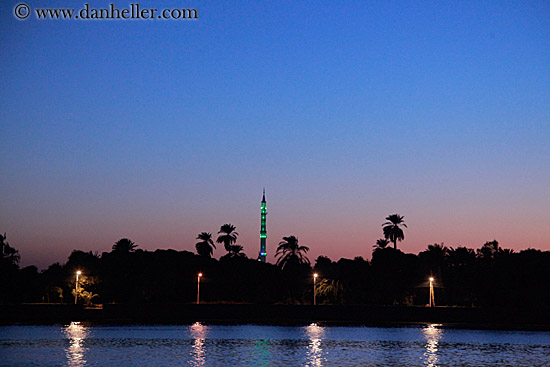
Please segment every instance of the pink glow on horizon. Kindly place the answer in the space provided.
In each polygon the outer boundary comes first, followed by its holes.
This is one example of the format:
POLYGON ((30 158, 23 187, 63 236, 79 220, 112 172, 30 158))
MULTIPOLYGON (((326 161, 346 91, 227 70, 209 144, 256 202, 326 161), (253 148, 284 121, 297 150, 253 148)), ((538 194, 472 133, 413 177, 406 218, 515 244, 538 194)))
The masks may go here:
MULTIPOLYGON (((149 228, 143 227, 138 230, 119 232, 114 228, 102 231, 90 227, 90 232, 81 232, 68 228, 56 235, 54 231, 37 236, 29 236, 15 232, 8 233, 8 242, 21 252, 21 266, 36 265, 41 269, 55 262, 65 263, 72 249, 87 251, 109 252, 114 242, 123 237, 131 238, 142 250, 170 249, 195 252, 196 235, 204 230, 212 232, 217 237, 216 225, 212 224, 206 228, 202 226, 181 226, 153 224, 149 228)), ((341 258, 353 258, 357 255, 369 260, 376 240, 383 237, 381 224, 384 218, 379 219, 372 217, 368 226, 350 222, 336 223, 329 221, 312 221, 299 224, 277 223, 272 210, 268 219, 268 239, 267 244, 268 262, 275 263, 274 255, 279 241, 285 236, 295 235, 299 238, 300 244, 310 247, 308 257, 313 264, 319 255, 327 256, 335 261, 341 258)), ((524 249, 533 248, 548 251, 550 247, 544 233, 536 232, 529 236, 527 232, 509 229, 506 219, 490 226, 468 222, 459 227, 449 224, 436 226, 437 220, 432 222, 415 220, 412 216, 405 215, 405 240, 398 243, 398 248, 407 253, 417 254, 426 249, 428 244, 443 243, 448 247, 464 246, 476 249, 480 248, 485 242, 497 239, 502 248, 510 248, 517 252, 524 249)), ((259 249, 259 224, 253 223, 244 226, 241 221, 232 221, 240 235, 237 243, 242 244, 248 257, 256 259, 259 249)), ((214 257, 218 258, 226 253, 219 245, 214 252, 214 257)), ((229 221, 217 220, 220 225, 229 221)))

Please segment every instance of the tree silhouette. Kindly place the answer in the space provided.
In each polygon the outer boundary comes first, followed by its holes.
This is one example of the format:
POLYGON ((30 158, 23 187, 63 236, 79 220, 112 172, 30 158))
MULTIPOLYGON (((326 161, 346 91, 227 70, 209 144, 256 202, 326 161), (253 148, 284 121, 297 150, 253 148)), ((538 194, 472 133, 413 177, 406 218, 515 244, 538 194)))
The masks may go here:
POLYGON ((515 253, 513 249, 501 249, 498 253, 499 256, 509 256, 515 253))
POLYGON ((442 242, 441 244, 435 243, 435 244, 427 246, 427 250, 420 252, 418 256, 420 260, 425 266, 431 275, 441 276, 441 272, 445 265, 447 258, 449 254, 449 249, 442 242))
POLYGON ((228 253, 231 252, 231 245, 235 243, 237 239, 238 234, 236 231, 236 227, 231 224, 228 223, 221 226, 219 231, 218 234, 222 234, 217 238, 216 242, 219 243, 223 243, 225 249, 228 253))
POLYGON ((460 246, 456 248, 451 247, 448 251, 449 263, 451 267, 456 268, 472 266, 476 259, 476 255, 474 250, 463 246, 460 246))
POLYGON ((7 237, 5 232, 4 235, 0 235, 0 258, 2 263, 6 263, 12 265, 17 265, 20 260, 20 256, 17 250, 9 245, 10 244, 6 241, 7 237))
POLYGON ((481 249, 477 249, 477 256, 485 260, 489 260, 494 259, 494 257, 499 254, 498 253, 502 251, 497 240, 492 240, 494 241, 489 241, 484 244, 481 249))
POLYGON ((449 249, 442 242, 441 244, 435 243, 435 244, 427 246, 427 250, 420 253, 419 252, 419 256, 427 258, 429 262, 439 265, 443 264, 445 257, 449 255, 449 249))
POLYGON ((384 238, 383 239, 379 239, 377 240, 375 245, 372 246, 375 248, 374 251, 379 251, 385 248, 389 244, 389 240, 388 240, 384 238))
POLYGON ((396 246, 397 241, 402 241, 404 238, 404 233, 402 229, 401 229, 399 225, 403 225, 406 229, 407 225, 404 222, 404 217, 398 214, 392 214, 385 218, 388 221, 382 224, 383 228, 383 232, 386 239, 390 240, 394 245, 394 249, 397 249, 397 244, 396 246))
POLYGON ((231 248, 230 255, 231 253, 233 257, 246 257, 246 254, 241 252, 243 250, 243 246, 239 245, 232 245, 231 248))
POLYGON ((211 257, 213 253, 213 248, 215 249, 216 247, 212 239, 212 234, 207 232, 203 232, 198 235, 196 239, 202 240, 200 242, 196 243, 196 250, 198 255, 206 257, 211 257))
POLYGON ((20 281, 23 272, 19 270, 19 263, 20 257, 18 251, 14 248, 10 246, 6 240, 7 236, 4 232, 4 236, 0 235, 0 304, 8 302, 15 302, 23 297, 23 291, 28 289, 26 287, 22 287, 20 281))
POLYGON ((300 246, 298 243, 298 238, 292 235, 287 237, 283 237, 283 241, 280 242, 275 255, 278 259, 276 265, 284 269, 290 266, 305 264, 309 265, 310 263, 309 259, 305 255, 310 249, 306 246, 300 246))
POLYGON ((246 254, 240 251, 244 250, 243 249, 243 246, 239 245, 230 245, 230 251, 225 255, 221 258, 227 259, 228 258, 247 258, 246 254))
MULTIPOLYGON (((186 251, 166 250, 144 251, 140 250, 130 253, 105 252, 101 255, 74 249, 65 265, 54 264, 40 273, 34 265, 19 269, 17 251, 7 244, 6 238, 3 234, 0 238, 0 304, 14 304, 40 302, 63 302, 74 303, 74 290, 78 291, 78 301, 84 303, 137 303, 190 302, 196 300, 196 277, 199 270, 208 277, 208 285, 201 289, 201 297, 211 302, 278 303, 310 303, 312 299, 312 270, 305 256, 309 253, 294 236, 284 237, 278 248, 277 265, 264 263, 245 257, 239 244, 232 243, 229 250, 219 261, 186 251), (76 270, 82 270, 77 289, 74 282, 76 270)), ((334 261, 321 255, 317 259, 314 271, 320 275, 316 284, 317 304, 328 303, 383 305, 424 305, 428 298, 426 283, 428 275, 433 274, 436 284, 443 285, 436 296, 438 305, 448 305, 515 308, 541 310, 532 313, 534 322, 541 320, 540 315, 546 315, 550 297, 548 282, 550 278, 550 252, 531 249, 515 252, 501 247, 493 240, 476 250, 468 247, 447 248, 441 243, 433 243, 417 255, 404 253, 382 240, 369 261, 359 258, 334 261)))
POLYGON ((118 241, 112 246, 112 251, 116 253, 126 253, 133 252, 137 246, 134 242, 127 238, 123 238, 118 241))

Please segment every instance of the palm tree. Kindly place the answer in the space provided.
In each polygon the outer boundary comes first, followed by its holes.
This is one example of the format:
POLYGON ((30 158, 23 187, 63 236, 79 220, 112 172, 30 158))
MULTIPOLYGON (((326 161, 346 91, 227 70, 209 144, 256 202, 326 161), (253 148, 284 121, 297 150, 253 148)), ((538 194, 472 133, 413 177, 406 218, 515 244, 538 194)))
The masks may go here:
POLYGON ((236 230, 236 227, 231 224, 228 223, 221 226, 219 231, 218 234, 222 234, 217 238, 216 242, 219 243, 223 243, 226 251, 231 252, 231 245, 235 243, 237 239, 238 233, 234 230, 236 230))
POLYGON ((372 246, 375 247, 375 251, 384 249, 389 244, 389 240, 388 240, 384 238, 383 239, 379 239, 377 240, 375 245, 372 246))
POLYGON ((202 240, 200 242, 196 243, 196 250, 198 254, 198 255, 206 257, 211 257, 213 253, 213 248, 215 249, 216 248, 212 239, 212 234, 207 232, 203 232, 198 235, 196 239, 202 240))
POLYGON ((118 241, 112 246, 112 251, 118 253, 126 253, 133 252, 137 246, 134 242, 127 238, 123 238, 118 241))
POLYGON ((246 257, 246 254, 241 252, 244 249, 242 245, 231 245, 231 249, 230 253, 232 257, 246 257))
POLYGON ((442 259, 446 257, 449 253, 449 249, 443 244, 445 243, 437 244, 439 243, 435 243, 432 245, 428 245, 427 248, 426 252, 427 252, 434 255, 432 256, 435 257, 442 259))
POLYGON ((298 243, 298 238, 292 235, 288 237, 283 237, 283 241, 280 242, 275 255, 279 257, 277 261, 277 265, 283 269, 291 265, 310 264, 309 259, 305 255, 310 249, 306 246, 300 246, 298 243))
POLYGON ((392 214, 385 218, 388 221, 382 224, 383 228, 383 232, 386 239, 390 240, 394 245, 394 249, 397 249, 396 242, 404 240, 404 235, 403 230, 398 226, 401 225, 406 228, 407 226, 404 222, 404 217, 398 214, 392 214))
POLYGON ((455 267, 464 267, 471 266, 475 261, 476 255, 474 250, 466 247, 460 247, 455 248, 450 248, 448 252, 450 266, 455 267))
POLYGON ((439 244, 435 243, 432 245, 428 245, 427 250, 419 253, 419 258, 429 267, 431 271, 435 272, 440 271, 443 267, 449 255, 450 251, 443 243, 439 244))
POLYGON ((226 259, 243 258, 247 258, 246 254, 240 251, 244 250, 243 249, 243 246, 237 244, 235 245, 230 245, 230 251, 225 255, 220 258, 222 259, 226 259))

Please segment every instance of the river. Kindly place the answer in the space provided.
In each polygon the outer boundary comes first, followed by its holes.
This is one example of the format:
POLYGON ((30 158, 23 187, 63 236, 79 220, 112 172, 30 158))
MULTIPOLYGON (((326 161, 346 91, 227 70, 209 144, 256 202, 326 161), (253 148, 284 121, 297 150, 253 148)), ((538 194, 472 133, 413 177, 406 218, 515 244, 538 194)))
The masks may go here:
POLYGON ((513 331, 457 329, 431 324, 387 328, 375 327, 325 326, 314 324, 303 326, 223 325, 207 325, 199 323, 188 325, 91 326, 79 323, 60 326, 0 326, 0 366, 143 366, 147 367, 158 366, 456 366, 460 365, 479 366, 550 366, 550 332, 538 331, 513 331))

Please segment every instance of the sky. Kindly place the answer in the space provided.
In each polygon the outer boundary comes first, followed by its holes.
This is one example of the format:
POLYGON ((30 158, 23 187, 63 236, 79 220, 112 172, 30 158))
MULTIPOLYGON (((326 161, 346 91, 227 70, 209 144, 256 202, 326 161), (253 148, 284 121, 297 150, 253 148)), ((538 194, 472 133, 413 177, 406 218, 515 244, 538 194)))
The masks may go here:
MULTIPOLYGON (((244 253, 255 259, 259 252, 260 202, 264 186, 267 200, 268 262, 275 262, 275 249, 284 236, 294 235, 309 248, 311 261, 324 254, 334 260, 359 256, 369 259, 388 214, 403 214, 407 228, 399 249, 416 254, 432 243, 477 248, 496 238, 503 248, 550 250, 550 3, 546 1, 197 1, 147 1, 139 5, 154 8, 197 8, 197 20, 39 20, 32 14, 25 21, 14 18, 15 0, 0 3, 0 229, 21 255, 21 266, 35 265, 42 269, 55 262, 65 262, 73 249, 107 252, 118 239, 128 237, 144 250, 167 249, 194 251, 197 234, 206 230, 216 235, 222 223, 235 224, 244 253)), ((26 1, 31 10, 42 7, 109 7, 108 1, 26 1)), ((112 1, 119 9, 127 8, 130 2, 112 1)), ((219 245, 213 254, 217 259, 226 252, 219 245)))

